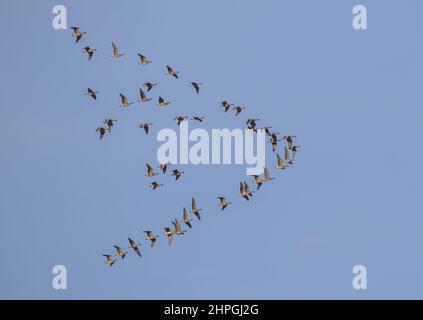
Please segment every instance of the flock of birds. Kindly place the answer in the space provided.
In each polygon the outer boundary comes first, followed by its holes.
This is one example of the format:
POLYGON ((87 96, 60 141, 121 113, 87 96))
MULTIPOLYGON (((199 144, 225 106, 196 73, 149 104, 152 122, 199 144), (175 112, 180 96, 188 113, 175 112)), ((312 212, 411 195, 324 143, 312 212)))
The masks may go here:
MULTIPOLYGON (((295 145, 293 139, 296 135, 285 135, 279 140, 279 132, 271 131, 272 126, 261 127, 257 127, 257 123, 260 119, 251 118, 246 121, 247 128, 255 132, 262 129, 269 138, 269 142, 272 146, 272 151, 276 153, 277 162, 274 168, 277 170, 283 170, 294 163, 295 156, 300 146, 295 145), (283 158, 277 151, 278 146, 280 141, 285 141, 283 158)), ((259 190, 263 184, 276 179, 270 176, 269 168, 264 167, 263 177, 254 174, 253 181, 256 185, 256 190, 252 191, 246 181, 240 182, 239 196, 249 201, 255 191, 259 190)), ((182 229, 181 225, 177 217, 171 223, 173 227, 168 226, 163 228, 169 246, 171 246, 175 235, 176 236, 184 235, 187 231, 182 229)), ((189 213, 193 214, 200 221, 202 209, 198 208, 196 200, 192 198, 190 212, 183 208, 181 221, 189 228, 192 228, 191 220, 189 213)), ((116 251, 115 255, 109 254, 102 254, 105 258, 105 263, 111 266, 117 261, 117 258, 124 259, 128 252, 120 246, 114 245, 116 251)), ((139 102, 144 103, 152 100, 145 94, 149 92, 158 84, 149 82, 145 82, 139 90, 139 102)), ((107 132, 111 134, 114 123, 119 120, 110 118, 103 121, 105 126, 97 127, 96 132, 98 132, 101 141, 107 132)), ((229 110, 235 111, 235 116, 239 116, 245 107, 233 104, 225 100, 218 104, 223 109, 225 113, 229 110)), ((177 116, 173 119, 179 125, 184 121, 189 119, 201 122, 205 121, 205 116, 177 116)), ((141 244, 128 237, 129 244, 128 249, 132 249, 140 258, 142 255, 140 249, 141 244)), ((150 248, 154 247, 159 236, 154 234, 152 230, 145 230, 146 238, 150 243, 150 248)), ((218 196, 218 205, 222 211, 232 204, 225 196, 218 196)), ((119 107, 126 108, 133 104, 125 95, 119 92, 120 100, 119 107)), ((72 27, 72 32, 77 44, 86 33, 81 31, 79 27, 72 27)), ((166 67, 166 75, 179 80, 179 71, 168 65, 166 67)), ((116 44, 112 42, 112 58, 117 59, 123 56, 116 44)), ((151 165, 147 163, 145 177, 152 178, 158 176, 151 165)), ((88 59, 91 60, 97 50, 89 46, 85 46, 82 50, 88 55, 88 59)), ((139 61, 139 65, 147 65, 153 62, 145 56, 138 53, 139 61)), ((171 103, 159 95, 156 105, 161 107, 165 107, 171 103)), ((85 94, 95 100, 97 99, 98 92, 89 87, 85 94)), ((174 176, 176 182, 185 172, 173 168, 171 176, 174 176)), ((148 122, 137 125, 148 135, 152 123, 146 123, 148 122)), ((199 94, 202 83, 193 81, 188 84, 199 94)), ((158 167, 163 174, 166 174, 169 163, 159 163, 158 167)), ((150 187, 154 190, 164 185, 156 181, 150 182, 150 187)))

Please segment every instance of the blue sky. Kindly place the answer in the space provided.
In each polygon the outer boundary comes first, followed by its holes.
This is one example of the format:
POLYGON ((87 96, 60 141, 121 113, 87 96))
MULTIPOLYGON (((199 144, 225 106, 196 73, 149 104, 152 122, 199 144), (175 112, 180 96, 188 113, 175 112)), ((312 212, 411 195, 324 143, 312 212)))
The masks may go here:
MULTIPOLYGON (((273 299, 309 298, 327 299, 423 298, 422 272, 422 159, 421 143, 423 47, 421 39, 423 4, 419 1, 244 1, 41 1, 0 1, 0 34, 3 42, 0 79, 1 152, 0 157, 0 298, 65 299, 273 299), (180 166, 187 173, 175 184, 169 176, 158 178, 166 186, 153 192, 145 175, 145 162, 155 163, 157 129, 177 126, 171 120, 176 114, 207 115, 205 128, 237 128, 248 116, 257 117, 281 132, 295 134, 301 148, 295 165, 283 172, 271 172, 277 178, 262 189, 249 204, 236 197, 239 181, 246 179, 244 166, 180 166), (159 231, 188 207, 192 196, 196 197, 205 217, 169 248, 162 238, 152 251, 143 240, 141 259, 132 254, 109 269, 100 254, 113 252, 113 245, 127 246, 128 236, 141 240, 143 230, 159 231), (167 109, 137 104, 123 111, 118 107, 120 91, 135 101, 139 86, 147 80, 160 84, 150 93, 155 100, 159 93, 173 102, 167 109), (80 26, 88 35, 75 45, 70 30, 53 30, 51 9, 58 3, 67 6, 69 26, 80 26), (369 30, 357 31, 351 27, 353 5, 367 5, 369 30), (368 290, 358 292, 351 287, 353 265, 366 265, 368 273, 368 290), (60 291, 52 289, 52 267, 58 264, 67 266, 69 289, 60 291), (217 103, 224 99, 248 107, 240 119, 222 112, 217 103), (107 116, 119 119, 110 135, 100 142, 94 130, 107 116), (225 195, 234 203, 223 214, 218 210, 216 196, 225 195), (170 79, 164 75, 166 63, 181 71, 181 80, 170 79), (126 55, 119 60, 111 59, 111 42, 115 41, 126 55), (154 122, 151 136, 145 136, 136 125, 143 121, 154 122), (146 67, 137 66, 137 52, 145 53, 154 63, 146 67), (91 63, 80 48, 88 44, 98 49, 91 63), (189 80, 203 81, 202 93, 198 97, 188 85, 189 80), (100 91, 97 102, 83 95, 88 86, 100 91)), ((274 156, 268 147, 267 162, 273 168, 274 156)))

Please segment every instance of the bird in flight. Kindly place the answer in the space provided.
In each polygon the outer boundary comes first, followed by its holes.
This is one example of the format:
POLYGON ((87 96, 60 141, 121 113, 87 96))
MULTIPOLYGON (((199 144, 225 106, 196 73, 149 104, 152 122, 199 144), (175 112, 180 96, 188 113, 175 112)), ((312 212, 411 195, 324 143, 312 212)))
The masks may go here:
POLYGON ((204 116, 195 116, 191 117, 191 120, 194 120, 199 122, 203 122, 205 118, 204 116))
POLYGON ((164 174, 166 173, 167 169, 167 168, 169 165, 169 163, 159 163, 159 167, 158 167, 163 173, 164 174))
POLYGON ((82 50, 86 53, 88 54, 88 58, 90 61, 95 51, 97 51, 97 49, 92 48, 88 46, 84 47, 82 50))
POLYGON ((128 238, 130 246, 128 247, 131 248, 136 252, 139 257, 141 257, 141 253, 138 246, 142 244, 138 244, 130 238, 128 238))
POLYGON ((224 108, 224 111, 227 112, 233 104, 228 103, 226 100, 221 102, 220 103, 220 107, 224 108))
POLYGON ((234 106, 233 109, 234 110, 236 111, 235 116, 238 116, 242 111, 243 110, 246 108, 238 105, 236 106, 234 106))
POLYGON ((121 247, 114 245, 114 247, 116 250, 116 256, 121 257, 121 259, 124 259, 127 253, 127 252, 124 251, 121 247))
POLYGON ((79 27, 71 27, 72 31, 72 34, 76 39, 75 43, 78 43, 79 41, 86 32, 81 32, 79 27))
POLYGON ((172 120, 177 121, 177 125, 179 126, 182 121, 185 121, 183 120, 190 118, 187 116, 177 116, 172 120))
POLYGON ((97 127, 96 132, 99 132, 100 134, 99 140, 100 139, 101 141, 104 137, 106 130, 105 128, 101 127, 97 127))
POLYGON ((219 206, 220 206, 222 211, 230 204, 232 203, 228 201, 227 200, 225 197, 218 197, 219 201, 219 206))
POLYGON ((112 46, 113 50, 112 57, 115 58, 119 58, 123 56, 124 55, 123 53, 121 54, 120 55, 119 50, 116 44, 112 42, 112 46))
POLYGON ((144 231, 144 233, 146 233, 147 237, 146 235, 146 240, 149 240, 151 243, 151 249, 154 246, 157 240, 158 236, 155 236, 152 231, 144 231))
POLYGON ((90 88, 88 88, 86 93, 84 94, 91 97, 95 100, 97 99, 96 93, 97 94, 100 92, 96 91, 95 91, 90 88))
POLYGON ((113 264, 118 260, 114 259, 113 259, 112 255, 108 254, 103 254, 104 257, 106 257, 106 259, 105 263, 111 265, 109 266, 113 266, 113 264))
POLYGON ((195 90, 197 94, 199 94, 200 88, 200 86, 203 84, 200 82, 190 82, 190 86, 192 86, 195 90))
POLYGON ((278 154, 280 153, 277 153, 277 166, 275 166, 275 169, 279 170, 283 170, 287 168, 284 163, 285 163, 283 158, 278 154))
POLYGON ((290 157, 289 150, 285 145, 284 147, 284 153, 285 159, 284 157, 284 162, 289 164, 293 164, 293 162, 291 158, 290 157))
POLYGON ((179 222, 177 218, 175 218, 175 220, 170 222, 173 224, 173 225, 175 229, 175 231, 174 231, 176 235, 183 235, 186 231, 182 229, 179 222))
POLYGON ((147 93, 148 92, 155 86, 157 86, 157 84, 155 83, 145 82, 143 85, 143 87, 147 89, 147 93))
POLYGON ((147 102, 151 100, 151 98, 148 98, 142 89, 141 88, 139 89, 140 95, 140 96, 138 100, 140 102, 147 102))
POLYGON ((174 70, 173 68, 168 65, 165 67, 167 67, 167 71, 166 74, 170 76, 172 76, 178 79, 179 78, 178 75, 179 71, 174 70))
POLYGON ((162 107, 169 105, 167 104, 171 104, 170 103, 169 101, 165 101, 161 96, 159 96, 158 103, 155 104, 162 107))
POLYGON ((140 60, 139 65, 147 65, 151 63, 153 61, 148 60, 148 58, 147 57, 143 55, 138 53, 137 55, 139 56, 140 60))
POLYGON ((262 185, 263 182, 262 179, 257 175, 252 176, 254 177, 254 181, 253 182, 257 184, 257 190, 259 190, 262 185))
POLYGON ((185 207, 183 209, 183 222, 190 228, 192 228, 191 220, 188 215, 188 213, 185 207))
POLYGON ((150 126, 153 124, 151 123, 140 123, 138 126, 139 128, 144 129, 145 132, 148 136, 150 126))
POLYGON ((163 186, 163 184, 161 184, 156 181, 155 181, 151 183, 150 186, 153 190, 155 190, 161 186, 163 186))
POLYGON ((151 166, 147 163, 146 162, 147 170, 147 174, 144 176, 151 177, 158 175, 155 173, 154 172, 151 166))
POLYGON ((123 93, 119 93, 121 100, 121 102, 119 106, 123 108, 127 107, 132 104, 134 103, 132 102, 128 102, 128 101, 127 97, 122 94, 123 93))
POLYGON ((166 237, 167 235, 168 241, 168 242, 169 247, 172 243, 173 239, 173 235, 174 233, 172 229, 168 227, 166 227, 164 228, 165 232, 166 237))
POLYGON ((286 140, 288 144, 288 149, 291 150, 293 145, 293 140, 292 138, 297 136, 293 135, 285 135, 283 138, 283 140, 286 140))
POLYGON ((175 181, 177 181, 184 172, 185 171, 179 171, 178 169, 174 169, 172 172, 171 176, 175 176, 175 181))
POLYGON ((196 202, 194 198, 192 198, 192 203, 190 212, 194 214, 198 219, 199 220, 201 220, 200 211, 202 211, 202 209, 197 208, 196 202))
POLYGON ((295 158, 295 156, 298 150, 296 149, 301 147, 302 146, 293 145, 291 150, 292 152, 292 160, 296 159, 295 158))
POLYGON ((264 167, 264 176, 262 180, 264 182, 268 182, 274 179, 276 178, 270 177, 270 175, 269 171, 267 167, 264 167))
POLYGON ((253 191, 250 191, 249 188, 248 184, 244 181, 244 183, 241 182, 240 185, 240 191, 239 195, 246 199, 248 201, 249 201, 249 197, 253 197, 252 196, 253 191))
POLYGON ((108 128, 106 129, 110 132, 111 132, 115 121, 119 121, 116 119, 106 119, 102 122, 106 124, 107 124, 108 128))

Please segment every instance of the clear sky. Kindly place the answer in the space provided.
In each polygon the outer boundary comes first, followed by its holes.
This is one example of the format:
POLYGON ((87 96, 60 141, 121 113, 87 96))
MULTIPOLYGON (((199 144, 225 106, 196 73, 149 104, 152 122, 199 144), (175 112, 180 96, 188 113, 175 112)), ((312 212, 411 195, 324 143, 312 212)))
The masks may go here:
MULTIPOLYGON (((334 0, 310 1, 193 1, 36 1, 8 0, 0 2, 0 32, 2 43, 0 66, 0 147, 0 298, 73 299, 95 298, 164 299, 242 298, 247 299, 320 298, 423 298, 422 169, 422 140, 423 3, 417 0, 399 1, 334 0), (156 165, 156 132, 162 128, 177 128, 172 119, 176 114, 207 115, 204 128, 238 128, 247 117, 257 117, 280 132, 295 134, 301 148, 295 165, 283 172, 271 172, 277 179, 262 188, 249 203, 237 196, 239 181, 246 179, 244 166, 179 166, 187 173, 176 183, 168 176, 158 178, 165 186, 153 192, 145 175, 145 161, 156 165), (149 248, 141 231, 151 229, 158 233, 186 208, 195 195, 205 218, 168 247, 162 234, 155 249, 149 248), (167 109, 160 109, 152 102, 120 110, 118 91, 136 101, 139 87, 146 80, 160 84, 150 92, 155 100, 159 94, 172 101, 167 109), (76 45, 70 31, 52 29, 52 7, 58 3, 68 7, 68 27, 77 25, 89 33, 76 45), (104 263, 102 253, 114 253, 112 245, 127 246, 128 236, 142 242, 142 260, 132 253, 111 268, 104 263), (352 7, 358 3, 368 6, 368 31, 357 31, 352 28, 352 7), (352 268, 359 263, 368 267, 368 290, 359 292, 352 288, 352 268), (53 265, 66 265, 68 274, 68 289, 59 291, 52 289, 53 265), (118 119, 113 132, 100 142, 94 130, 107 116, 118 119), (217 107, 223 99, 248 107, 238 119, 217 107), (222 214, 218 209, 216 196, 225 195, 234 203, 222 214), (182 73, 180 81, 164 76, 166 63, 172 65, 182 73), (117 61, 111 58, 112 40, 127 54, 117 61), (148 137, 136 126, 141 120, 155 123, 148 137), (98 49, 91 63, 80 49, 87 44, 98 49), (154 63, 145 67, 137 65, 137 52, 145 53, 154 63), (189 80, 203 81, 202 91, 198 97, 188 85, 189 80), (101 92, 96 102, 83 94, 88 86, 101 92)), ((269 167, 274 167, 274 156, 269 148, 266 154, 269 167)))

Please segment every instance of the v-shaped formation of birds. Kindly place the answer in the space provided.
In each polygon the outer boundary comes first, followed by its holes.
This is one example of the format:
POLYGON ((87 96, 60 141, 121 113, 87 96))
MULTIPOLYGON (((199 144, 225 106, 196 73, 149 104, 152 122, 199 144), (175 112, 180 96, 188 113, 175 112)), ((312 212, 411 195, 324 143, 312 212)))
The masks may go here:
MULTIPOLYGON (((262 129, 270 139, 268 142, 272 145, 272 151, 276 153, 277 160, 275 170, 283 170, 294 163, 295 156, 300 146, 295 145, 293 139, 295 135, 284 135, 282 139, 278 139, 279 132, 270 131, 271 126, 261 127, 257 127, 257 122, 261 120, 252 118, 246 121, 247 128, 255 132, 262 129), (280 141, 285 141, 283 157, 276 152, 280 141)), ((169 247, 171 245, 175 236, 185 235, 186 231, 182 229, 181 225, 177 217, 171 222, 172 226, 163 228, 169 247)), ((201 220, 200 212, 202 209, 198 208, 196 200, 192 197, 191 204, 191 208, 188 213, 187 208, 183 208, 181 221, 188 227, 192 228, 190 213, 194 215, 199 220, 201 220)), ((120 246, 114 245, 115 251, 115 255, 109 254, 103 254, 106 260, 105 263, 111 266, 117 261, 117 258, 124 259, 128 253, 120 246)), ((150 82, 145 82, 139 90, 139 97, 138 102, 143 103, 151 101, 147 94, 158 84, 150 82)), ((265 166, 263 176, 255 175, 253 177, 257 192, 264 184, 276 178, 271 177, 268 168, 265 166)), ((225 100, 220 102, 219 105, 223 109, 225 113, 229 110, 235 111, 235 116, 239 116, 246 108, 239 105, 235 105, 225 100)), ((102 140, 107 132, 111 134, 114 123, 118 119, 105 119, 104 124, 108 127, 98 127, 95 131, 99 133, 100 140, 102 140)), ((243 181, 240 184, 239 196, 249 201, 255 191, 251 191, 247 182, 243 181)), ((191 120, 202 122, 205 120, 205 116, 177 116, 173 119, 179 126, 182 121, 191 120)), ((142 256, 140 249, 141 244, 128 237, 129 244, 128 248, 131 249, 140 257, 142 256)), ((146 238, 150 243, 151 249, 155 246, 158 237, 150 230, 144 231, 146 238)), ((120 108, 126 108, 133 104, 125 95, 119 92, 120 100, 120 108)), ((176 79, 180 79, 179 72, 167 64, 165 74, 176 79)), ((221 195, 218 199, 218 205, 222 211, 232 203, 225 197, 221 195)), ((80 31, 79 27, 72 27, 72 32, 77 44, 86 33, 80 31)), ((116 44, 112 42, 112 58, 117 59, 123 56, 116 44)), ((147 163, 145 177, 152 178, 158 175, 151 165, 147 163)), ((137 53, 139 60, 138 64, 145 66, 153 62, 144 55, 137 53)), ((87 46, 82 49, 88 56, 88 60, 91 60, 97 50, 89 46, 87 46)), ((171 101, 167 101, 161 96, 159 96, 156 105, 160 107, 165 107, 169 105, 171 101)), ((85 94, 95 100, 99 92, 89 87, 85 94)), ((188 84, 199 94, 202 83, 192 81, 188 84)), ((139 128, 144 130, 147 135, 152 124, 147 122, 138 124, 139 128)), ((174 176, 176 181, 185 173, 174 168, 171 175, 174 176)), ((164 176, 170 163, 160 163, 158 167, 164 176)), ((150 182, 150 187, 154 190, 164 185, 156 181, 150 182)))

